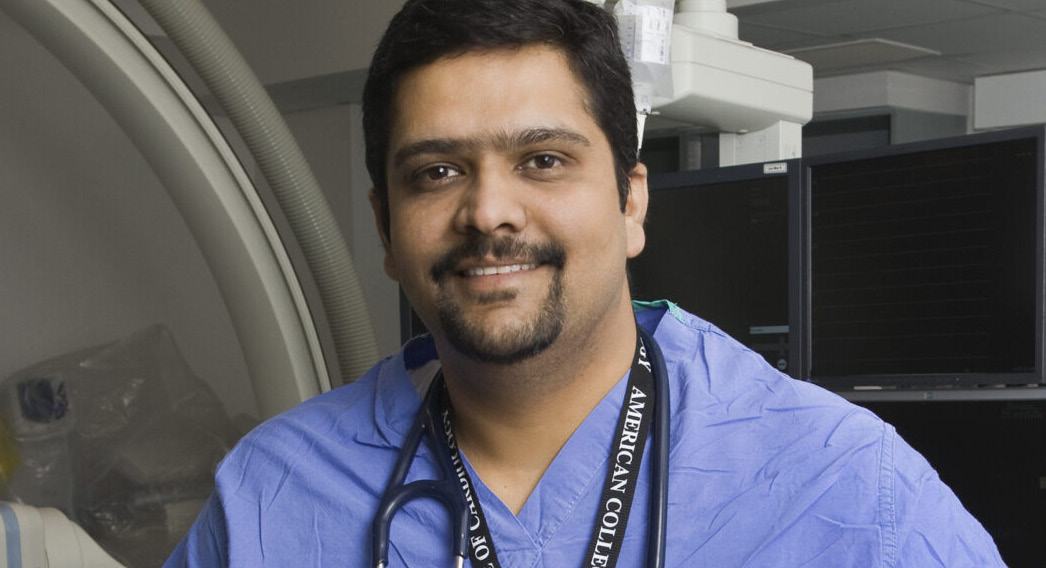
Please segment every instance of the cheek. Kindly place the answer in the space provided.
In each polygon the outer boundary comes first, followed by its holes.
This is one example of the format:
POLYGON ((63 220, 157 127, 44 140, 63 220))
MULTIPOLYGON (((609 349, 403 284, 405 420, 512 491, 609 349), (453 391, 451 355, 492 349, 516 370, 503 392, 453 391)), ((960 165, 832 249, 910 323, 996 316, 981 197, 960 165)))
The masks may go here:
POLYGON ((569 278, 573 281, 584 282, 583 290, 594 291, 614 282, 623 275, 627 253, 624 231, 620 218, 601 217, 597 219, 587 219, 584 224, 575 224, 572 231, 565 234, 561 242, 568 252, 567 264, 575 269, 569 271, 569 278))
POLYGON ((407 284, 418 279, 416 275, 419 271, 425 268, 421 266, 423 257, 423 252, 420 248, 422 244, 405 239, 401 239, 397 242, 395 239, 391 248, 393 261, 401 283, 407 284))
POLYGON ((390 246, 386 244, 385 249, 383 265, 384 270, 387 276, 391 279, 398 282, 400 280, 399 273, 395 258, 390 246))
POLYGON ((411 274, 416 268, 419 245, 414 232, 409 229, 410 224, 401 219, 394 217, 390 221, 390 242, 386 248, 385 263, 385 268, 390 277, 406 285, 412 278, 411 274))
POLYGON ((436 260, 444 254, 447 244, 444 236, 445 232, 440 230, 433 221, 434 214, 419 216, 399 215, 392 222, 393 228, 391 246, 392 256, 400 285, 416 293, 423 293, 434 284, 431 279, 430 272, 436 260))

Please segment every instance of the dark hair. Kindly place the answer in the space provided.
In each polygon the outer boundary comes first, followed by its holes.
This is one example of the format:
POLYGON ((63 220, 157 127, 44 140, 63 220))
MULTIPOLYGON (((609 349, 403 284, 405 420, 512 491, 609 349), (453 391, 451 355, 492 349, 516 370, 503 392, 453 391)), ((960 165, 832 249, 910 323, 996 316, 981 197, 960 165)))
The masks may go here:
POLYGON ((622 210, 629 192, 629 175, 637 163, 638 141, 634 98, 629 67, 622 53, 614 17, 601 8, 583 0, 409 0, 392 20, 374 54, 363 93, 363 122, 367 166, 381 207, 386 235, 389 229, 386 164, 391 124, 391 107, 399 80, 409 70, 434 62, 440 58, 476 50, 509 49, 538 44, 560 49, 566 56, 575 75, 586 89, 588 109, 608 140, 614 157, 615 171, 622 210))

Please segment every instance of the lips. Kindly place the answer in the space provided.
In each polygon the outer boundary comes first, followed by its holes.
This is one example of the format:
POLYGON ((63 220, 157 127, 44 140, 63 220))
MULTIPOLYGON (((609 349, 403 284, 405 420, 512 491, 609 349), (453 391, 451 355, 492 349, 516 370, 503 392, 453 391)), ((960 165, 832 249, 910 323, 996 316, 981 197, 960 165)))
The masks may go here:
POLYGON ((471 239, 457 246, 441 256, 431 268, 432 279, 439 282, 451 275, 470 277, 498 275, 537 269, 544 264, 561 269, 565 262, 565 252, 561 246, 553 242, 529 243, 508 237, 497 239, 481 238, 471 239))
POLYGON ((529 263, 525 264, 517 264, 497 266, 477 267, 469 268, 461 272, 467 277, 487 276, 506 274, 524 271, 534 270, 538 267, 538 263, 529 263))

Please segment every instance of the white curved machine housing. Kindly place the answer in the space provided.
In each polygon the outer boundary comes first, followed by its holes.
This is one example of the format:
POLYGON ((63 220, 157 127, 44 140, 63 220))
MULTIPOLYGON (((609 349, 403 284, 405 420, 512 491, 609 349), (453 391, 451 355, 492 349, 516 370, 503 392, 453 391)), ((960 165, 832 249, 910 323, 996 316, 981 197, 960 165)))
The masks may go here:
MULTIPOLYGON (((130 21, 107 0, 0 0, 0 9, 26 29, 72 73, 120 127, 134 152, 141 156, 173 204, 206 266, 201 277, 214 282, 221 297, 219 310, 229 317, 219 325, 231 324, 252 392, 238 394, 251 397, 258 418, 269 417, 331 387, 320 340, 300 283, 284 243, 253 184, 225 138, 181 78, 130 21)), ((192 330, 174 330, 181 344, 199 340, 205 350, 209 329, 192 330)), ((132 163, 104 164, 104 156, 93 159, 111 171, 138 168, 132 163)), ((105 183, 65 191, 106 193, 105 183)), ((50 159, 73 171, 76 162, 61 154, 50 159)), ((159 267, 138 270, 167 270, 158 258, 159 267)), ((166 315, 177 320, 177 308, 166 315)), ((83 152, 89 152, 90 142, 85 142, 83 152)), ((62 98, 59 93, 41 98, 62 98)), ((140 194, 151 190, 142 185, 140 194)), ((124 223, 141 223, 137 218, 124 223)), ((73 125, 70 136, 77 135, 73 125)))
POLYGON ((19 504, 0 502, 0 536, 0 558, 5 561, 4 566, 12 565, 28 568, 124 568, 97 545, 79 526, 72 522, 55 508, 36 508, 19 504))
POLYGON ((682 0, 678 3, 672 31, 671 46, 673 98, 653 99, 653 107, 660 117, 683 123, 713 128, 721 132, 720 166, 801 157, 801 126, 813 117, 813 74, 811 66, 790 56, 763 49, 737 39, 737 18, 726 12, 725 0, 682 0))

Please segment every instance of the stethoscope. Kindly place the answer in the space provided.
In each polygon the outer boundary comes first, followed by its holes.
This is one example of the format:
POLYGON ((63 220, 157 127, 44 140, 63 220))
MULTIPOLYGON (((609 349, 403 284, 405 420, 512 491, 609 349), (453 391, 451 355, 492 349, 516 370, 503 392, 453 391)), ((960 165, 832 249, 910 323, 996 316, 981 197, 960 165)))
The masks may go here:
MULTIPOLYGON (((436 380, 428 389, 401 449, 387 487, 377 509, 372 525, 372 545, 373 563, 376 568, 385 568, 388 564, 388 553, 391 521, 398 509, 411 499, 430 498, 442 502, 450 513, 453 525, 453 550, 457 568, 462 568, 469 553, 469 511, 444 440, 440 436, 441 429, 436 417, 442 391, 442 380, 436 380), (436 457, 440 472, 439 479, 418 480, 405 484, 411 463, 416 455, 422 438, 426 439, 436 457)), ((647 549, 647 567, 660 568, 664 565, 666 542, 669 436, 669 415, 667 371, 662 352, 651 334, 637 326, 650 355, 655 391, 657 395, 653 416, 652 476, 649 509, 648 543, 655 543, 647 549)))

